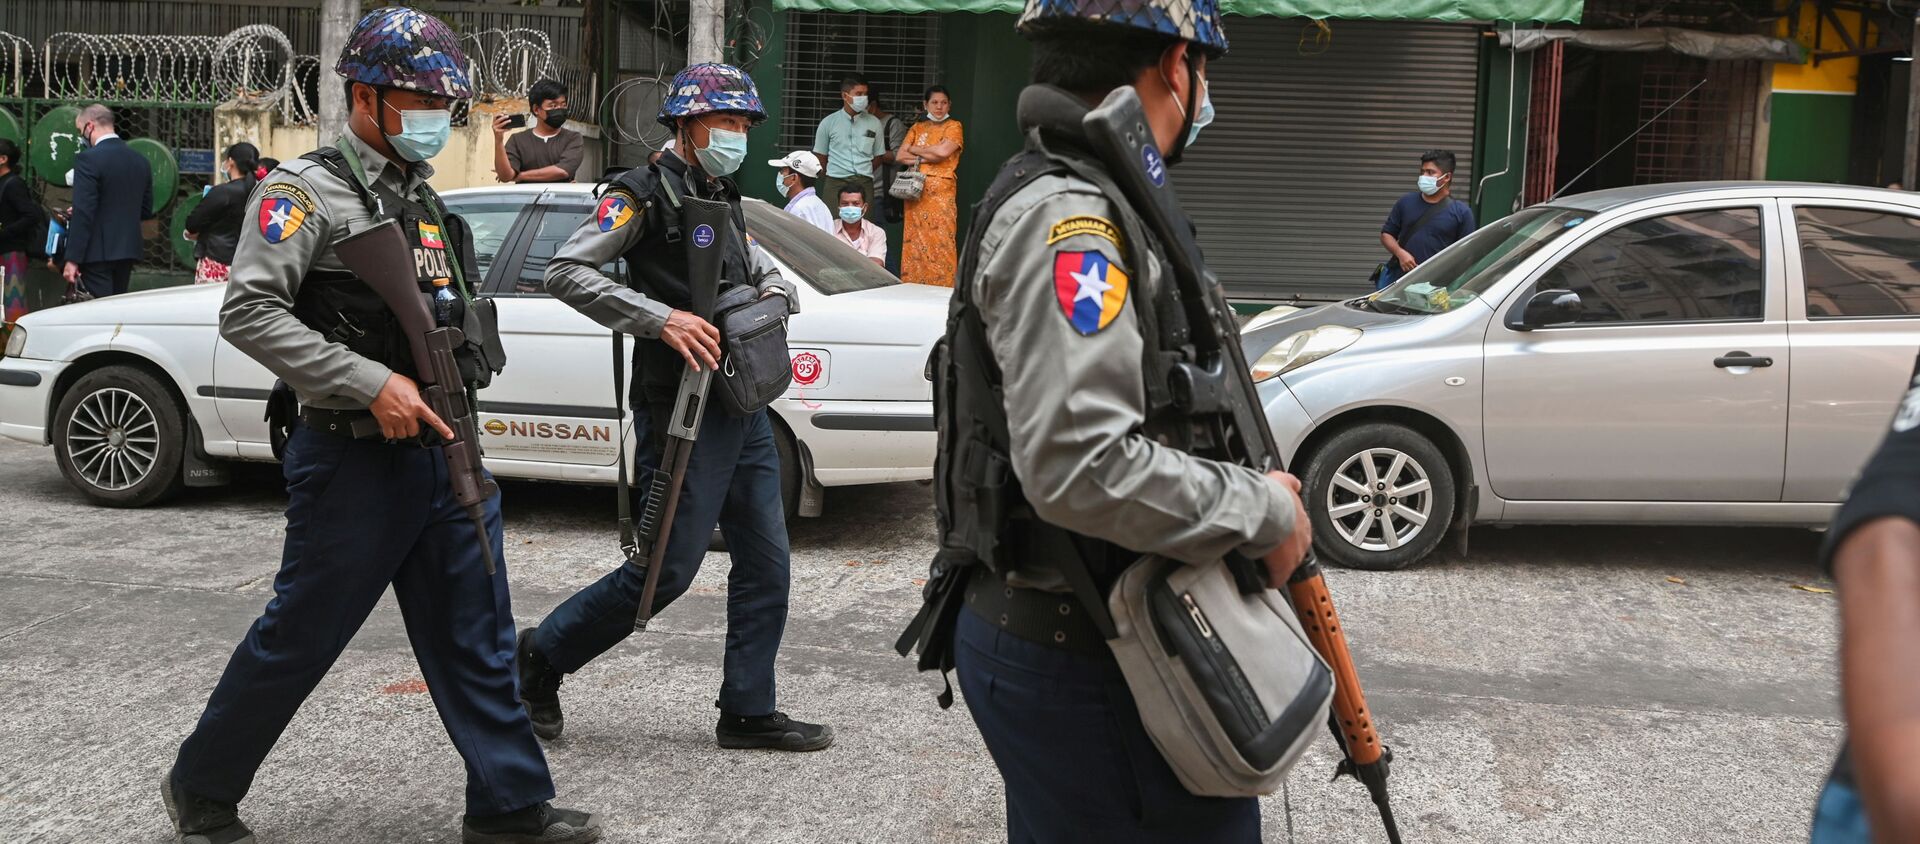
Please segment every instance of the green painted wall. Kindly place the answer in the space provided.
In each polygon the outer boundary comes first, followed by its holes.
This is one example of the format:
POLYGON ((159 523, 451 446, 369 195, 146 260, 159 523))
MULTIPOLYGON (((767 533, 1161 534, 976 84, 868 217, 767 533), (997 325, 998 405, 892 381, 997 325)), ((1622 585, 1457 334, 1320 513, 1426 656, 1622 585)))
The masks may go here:
POLYGON ((1847 180, 1855 97, 1849 94, 1799 93, 1776 90, 1771 96, 1771 122, 1766 170, 1768 179, 1841 183, 1847 180))
POLYGON ((750 72, 769 118, 749 132, 748 158, 742 167, 737 180, 744 195, 759 198, 782 207, 786 201, 774 188, 773 170, 764 163, 782 157, 787 151, 778 148, 784 91, 785 38, 787 14, 783 12, 772 12, 770 0, 751 0, 750 6, 766 8, 772 23, 767 34, 767 44, 763 54, 750 72))
POLYGON ((1482 225, 1513 213, 1524 188, 1528 108, 1530 102, 1532 53, 1513 54, 1497 46, 1495 39, 1483 39, 1480 61, 1480 83, 1475 152, 1473 165, 1474 193, 1470 199, 1477 221, 1482 225), (1509 111, 1513 119, 1509 136, 1509 111), (1514 77, 1514 85, 1509 86, 1509 76, 1514 77))
POLYGON ((954 113, 964 124, 966 145, 958 171, 959 239, 965 241, 973 204, 985 193, 1001 164, 1020 150, 1023 142, 1018 129, 1015 112, 1018 95, 1028 82, 1030 71, 1030 49, 1028 43, 1014 32, 1015 15, 1006 13, 948 14, 942 19, 942 83, 948 87, 955 102, 954 113))

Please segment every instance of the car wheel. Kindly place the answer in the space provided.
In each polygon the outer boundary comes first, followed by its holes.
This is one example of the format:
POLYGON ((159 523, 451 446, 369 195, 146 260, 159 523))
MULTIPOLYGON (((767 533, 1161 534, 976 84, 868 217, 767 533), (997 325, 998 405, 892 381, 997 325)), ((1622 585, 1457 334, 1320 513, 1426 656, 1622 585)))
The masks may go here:
POLYGON ((1448 462, 1429 438, 1412 429, 1392 423, 1369 423, 1340 432, 1315 451, 1308 462, 1303 482, 1314 532, 1316 550, 1331 563, 1350 568, 1381 571, 1400 570, 1426 556, 1443 538, 1454 519, 1455 485, 1448 462))
POLYGON ((183 407, 159 378, 143 370, 127 366, 107 366, 87 374, 66 392, 55 413, 53 438, 57 461, 66 478, 94 503, 115 507, 140 507, 163 501, 184 487, 183 463, 186 417, 183 407))
POLYGON ((785 518, 790 524, 797 516, 801 494, 803 469, 799 456, 798 446, 794 436, 785 424, 775 421, 773 425, 775 443, 779 461, 781 497, 785 518))

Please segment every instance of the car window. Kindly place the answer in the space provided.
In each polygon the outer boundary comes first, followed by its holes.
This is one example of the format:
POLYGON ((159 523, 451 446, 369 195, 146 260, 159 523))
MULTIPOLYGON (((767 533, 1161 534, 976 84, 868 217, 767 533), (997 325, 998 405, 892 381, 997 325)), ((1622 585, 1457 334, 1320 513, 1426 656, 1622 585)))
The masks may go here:
POLYGON ((503 201, 497 198, 451 198, 446 201, 449 210, 465 219, 474 233, 476 257, 482 280, 486 277, 490 268, 498 253, 504 249, 507 236, 525 204, 503 201))
MULTIPOLYGON (((518 275, 513 278, 509 293, 520 295, 545 295, 544 274, 555 253, 585 220, 592 209, 584 205, 547 206, 536 224, 518 275)), ((611 276, 618 278, 619 261, 602 265, 601 270, 611 276)))
POLYGON ((832 295, 900 284, 899 279, 844 243, 796 216, 766 203, 746 202, 745 207, 748 228, 755 242, 802 276, 804 281, 821 293, 832 295))
POLYGON ((1401 312, 1438 313, 1456 308, 1480 296, 1505 277, 1510 270, 1585 221, 1589 212, 1536 206, 1495 221, 1449 247, 1372 297, 1397 307, 1401 312))
POLYGON ((1580 324, 1629 323, 1759 319, 1764 311, 1761 215, 1759 208, 1732 208, 1677 213, 1627 223, 1593 240, 1556 265, 1535 283, 1535 291, 1563 289, 1579 294, 1582 304, 1580 324))
POLYGON ((1920 217, 1856 208, 1799 207, 1795 211, 1806 291, 1807 314, 1810 319, 1861 317, 1900 317, 1920 314, 1920 217))

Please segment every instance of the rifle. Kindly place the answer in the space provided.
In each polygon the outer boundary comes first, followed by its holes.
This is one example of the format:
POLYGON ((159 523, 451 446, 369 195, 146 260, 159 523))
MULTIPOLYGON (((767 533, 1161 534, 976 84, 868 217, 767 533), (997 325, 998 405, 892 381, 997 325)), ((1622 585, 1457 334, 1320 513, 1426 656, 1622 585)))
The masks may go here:
MULTIPOLYGON (((1134 87, 1120 86, 1082 120, 1089 141, 1129 203, 1169 252, 1177 297, 1190 325, 1204 328, 1190 333, 1192 354, 1172 364, 1167 385, 1173 402, 1196 424, 1195 452, 1266 472, 1278 468, 1278 450, 1270 428, 1258 409, 1262 406, 1239 340, 1238 328, 1216 277, 1205 265, 1191 227, 1170 184, 1167 171, 1134 87)), ((1391 754, 1377 733, 1321 569, 1310 552, 1288 581, 1289 600, 1314 646, 1335 673, 1336 683, 1330 726, 1345 755, 1335 774, 1351 774, 1366 786, 1381 815, 1390 842, 1401 842, 1385 788, 1391 754)), ((1261 590, 1260 563, 1232 554, 1228 559, 1244 592, 1261 590)), ((1153 304, 1142 302, 1135 306, 1150 311, 1153 304)))
MULTIPOLYGON (((666 440, 659 468, 652 470, 637 536, 632 526, 624 449, 619 457, 619 496, 622 549, 629 564, 644 556, 644 586, 634 622, 635 631, 645 631, 653 613, 653 603, 690 457, 703 419, 713 372, 712 367, 685 367, 677 389, 673 415, 666 422, 666 440)), ((711 322, 721 279, 722 261, 731 233, 731 207, 727 202, 686 197, 680 200, 691 298, 689 312, 711 322)), ((615 333, 614 343, 616 394, 620 392, 624 364, 619 333, 615 333)))
MULTIPOLYGON (((440 443, 454 496, 476 527, 487 575, 495 574, 496 565, 485 520, 485 503, 497 493, 497 486, 486 474, 480 457, 478 423, 452 351, 466 342, 460 328, 436 325, 416 275, 411 272, 415 260, 399 222, 390 219, 339 242, 334 249, 345 267, 375 291, 397 317, 410 348, 424 401, 455 434, 455 438, 440 443)), ((422 431, 422 442, 430 444, 437 435, 429 428, 422 431)))

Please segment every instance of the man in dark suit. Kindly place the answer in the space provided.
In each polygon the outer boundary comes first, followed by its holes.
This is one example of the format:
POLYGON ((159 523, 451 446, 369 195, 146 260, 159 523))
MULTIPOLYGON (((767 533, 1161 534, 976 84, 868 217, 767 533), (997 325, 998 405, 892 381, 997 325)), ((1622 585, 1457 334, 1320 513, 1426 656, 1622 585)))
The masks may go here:
POLYGON ((77 282, 96 298, 128 291, 131 269, 143 252, 141 222, 153 218, 153 190, 150 163, 116 134, 114 111, 99 103, 84 107, 76 119, 76 128, 89 146, 75 157, 72 210, 67 229, 66 261, 63 274, 69 283, 77 282), (142 197, 138 205, 124 199, 137 195, 142 197))

